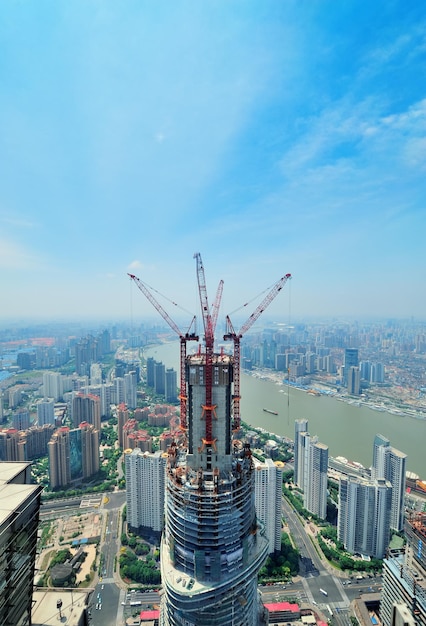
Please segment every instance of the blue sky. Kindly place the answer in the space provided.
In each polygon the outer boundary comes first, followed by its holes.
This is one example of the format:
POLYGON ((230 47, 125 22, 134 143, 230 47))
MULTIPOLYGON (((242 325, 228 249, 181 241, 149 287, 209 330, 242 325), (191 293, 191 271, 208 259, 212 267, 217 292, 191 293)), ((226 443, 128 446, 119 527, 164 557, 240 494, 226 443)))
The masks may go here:
POLYGON ((129 287, 128 270, 189 310, 197 308, 194 252, 201 251, 211 300, 220 278, 224 280, 223 311, 228 313, 290 271, 291 287, 270 306, 272 315, 352 317, 364 315, 425 318, 426 158, 426 7, 416 0, 361 2, 357 0, 156 0, 71 0, 2 0, 0 7, 0 232, 1 318, 126 318, 153 312, 143 295, 129 287))

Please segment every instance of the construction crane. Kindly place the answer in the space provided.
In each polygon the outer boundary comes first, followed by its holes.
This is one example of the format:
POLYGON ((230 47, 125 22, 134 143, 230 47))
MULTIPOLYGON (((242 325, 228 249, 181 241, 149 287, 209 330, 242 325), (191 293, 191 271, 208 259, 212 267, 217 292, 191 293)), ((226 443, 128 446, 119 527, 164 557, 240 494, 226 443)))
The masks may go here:
POLYGON ((203 411, 202 416, 205 420, 206 425, 205 432, 205 438, 202 439, 203 446, 214 446, 212 422, 216 407, 212 402, 212 364, 214 348, 214 336, 216 325, 223 289, 223 280, 220 281, 217 290, 215 300, 212 306, 212 314, 210 311, 207 295, 207 291, 203 264, 200 253, 195 253, 194 258, 196 259, 197 277, 204 329, 205 337, 205 357, 206 361, 205 372, 205 404, 201 406, 203 411))
POLYGON ((232 340, 234 344, 234 370, 233 377, 234 383, 233 406, 233 431, 239 431, 241 421, 240 414, 240 341, 243 336, 251 327, 258 318, 274 299, 291 277, 291 274, 287 274, 279 279, 243 325, 239 331, 235 332, 231 321, 229 315, 226 316, 226 333, 223 340, 232 340))
POLYGON ((180 425, 181 429, 186 430, 187 426, 187 419, 186 421, 187 409, 186 380, 186 356, 187 352, 186 345, 188 341, 198 341, 199 339, 195 332, 190 332, 192 327, 195 326, 196 316, 194 316, 186 333, 182 332, 174 321, 155 298, 147 286, 138 277, 133 274, 128 273, 128 275, 134 282, 175 333, 179 336, 180 342, 180 393, 179 397, 180 403, 180 425))

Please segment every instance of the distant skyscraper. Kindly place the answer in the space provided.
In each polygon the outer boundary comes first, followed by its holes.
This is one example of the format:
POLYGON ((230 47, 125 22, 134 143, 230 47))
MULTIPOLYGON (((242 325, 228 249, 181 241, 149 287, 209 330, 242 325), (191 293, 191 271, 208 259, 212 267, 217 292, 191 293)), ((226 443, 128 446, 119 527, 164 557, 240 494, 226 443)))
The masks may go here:
POLYGON ((154 388, 155 384, 155 361, 153 357, 149 357, 148 356, 146 368, 147 366, 147 386, 153 388, 154 388))
POLYGON ((350 476, 340 479, 339 486, 338 533, 338 540, 343 543, 346 550, 352 554, 359 553, 381 559, 384 555, 389 543, 390 533, 390 518, 392 491, 391 484, 384 480, 369 480, 350 476))
POLYGON ((258 518, 265 526, 266 535, 269 542, 269 552, 270 554, 281 549, 282 489, 282 464, 276 463, 271 459, 266 459, 263 463, 254 458, 255 468, 255 499, 256 513, 258 518))
POLYGON ((123 428, 125 424, 129 418, 129 412, 126 405, 123 403, 118 406, 117 413, 117 432, 118 444, 122 449, 123 445, 123 428))
POLYGON ((300 434, 308 431, 308 419, 299 419, 295 421, 294 451, 294 483, 301 488, 303 488, 303 474, 304 476, 303 468, 304 458, 299 453, 301 443, 300 442, 300 434))
POLYGON ((90 367, 90 385, 98 385, 102 384, 102 368, 100 364, 101 363, 92 363, 90 367))
POLYGON ((346 387, 348 383, 348 374, 351 367, 356 367, 357 369, 359 365, 358 354, 358 349, 352 348, 346 348, 344 355, 343 374, 343 378, 342 383, 346 387))
POLYGON ((177 402, 177 372, 172 368, 167 368, 165 374, 165 401, 168 402, 173 403, 177 402))
POLYGON ((46 398, 37 402, 37 413, 38 425, 41 426, 48 424, 55 425, 55 417, 54 408, 55 402, 53 398, 46 398))
POLYGON ((164 364, 160 362, 155 362, 155 392, 160 395, 165 395, 165 368, 164 364))
POLYGON ((392 508, 391 513, 390 526, 393 530, 400 531, 404 529, 404 503, 406 483, 406 463, 407 455, 390 446, 389 440, 378 433, 374 439, 373 452, 372 477, 378 479, 382 478, 390 482, 392 486, 392 508))
POLYGON ((372 364, 368 361, 361 361, 359 365, 360 371, 360 376, 362 380, 366 380, 369 381, 371 376, 371 374, 372 364))
POLYGON ((165 470, 167 455, 160 451, 152 453, 144 452, 137 448, 130 453, 125 453, 126 491, 127 513, 127 521, 130 528, 133 532, 151 530, 160 534, 164 525, 165 479, 165 470))
POLYGON ((116 405, 126 403, 126 393, 124 377, 115 377, 114 380, 114 401, 116 405))
POLYGON ((130 409, 135 409, 137 406, 137 376, 135 371, 132 371, 124 375, 125 389, 125 402, 130 409))
POLYGON ((351 366, 347 372, 345 367, 345 372, 347 380, 347 389, 349 394, 354 395, 359 395, 360 391, 360 372, 359 368, 355 366, 351 366))
POLYGON ((381 363, 374 363, 371 369, 370 382, 375 383, 383 383, 385 379, 385 369, 383 364, 381 363))
POLYGON ((35 566, 39 512, 42 486, 31 484, 30 463, 9 463, 0 465, 0 498, 1 502, 0 521, 0 620, 1 626, 26 626, 32 623, 31 618, 33 585, 35 566))
POLYGON ((75 355, 76 371, 78 375, 89 375, 90 371, 90 367, 93 362, 97 362, 99 360, 100 352, 98 340, 91 336, 81 339, 75 346, 75 355))

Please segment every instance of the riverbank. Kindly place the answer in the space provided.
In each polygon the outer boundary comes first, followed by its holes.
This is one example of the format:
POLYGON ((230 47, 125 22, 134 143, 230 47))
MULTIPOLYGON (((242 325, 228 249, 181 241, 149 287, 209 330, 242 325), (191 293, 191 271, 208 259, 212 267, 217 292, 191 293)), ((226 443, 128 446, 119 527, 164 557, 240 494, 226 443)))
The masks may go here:
POLYGON ((402 407, 399 404, 391 403, 386 396, 387 402, 380 398, 380 394, 376 392, 376 396, 374 400, 367 400, 362 395, 358 397, 350 396, 324 385, 319 382, 315 382, 308 386, 299 385, 285 380, 282 373, 266 369, 260 369, 253 370, 244 370, 244 373, 260 380, 266 380, 274 383, 284 388, 289 387, 305 392, 315 397, 325 396, 332 397, 339 401, 344 402, 353 406, 362 406, 375 411, 386 412, 403 417, 408 417, 422 420, 426 420, 426 411, 421 407, 416 407, 411 405, 402 407))

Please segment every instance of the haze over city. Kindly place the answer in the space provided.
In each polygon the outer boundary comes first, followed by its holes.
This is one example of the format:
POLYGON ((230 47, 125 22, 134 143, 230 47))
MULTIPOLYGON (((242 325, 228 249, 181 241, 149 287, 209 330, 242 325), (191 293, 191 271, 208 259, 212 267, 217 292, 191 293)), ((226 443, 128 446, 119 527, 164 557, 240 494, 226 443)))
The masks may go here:
MULTIPOLYGON (((139 294, 132 299, 127 272, 132 272, 189 310, 195 309, 197 297, 193 252, 202 252, 211 294, 220 278, 225 281, 223 310, 228 313, 290 271, 291 315, 424 317, 426 154, 425 10, 423 3, 401 1, 364 3, 272 1, 86 2, 82 0, 21 3, 4 0, 0 7, 2 73, 1 104, 0 263, 3 319, 96 317, 107 318, 152 314, 152 306, 139 294)), ((276 299, 269 313, 286 317, 288 300, 276 299)))

